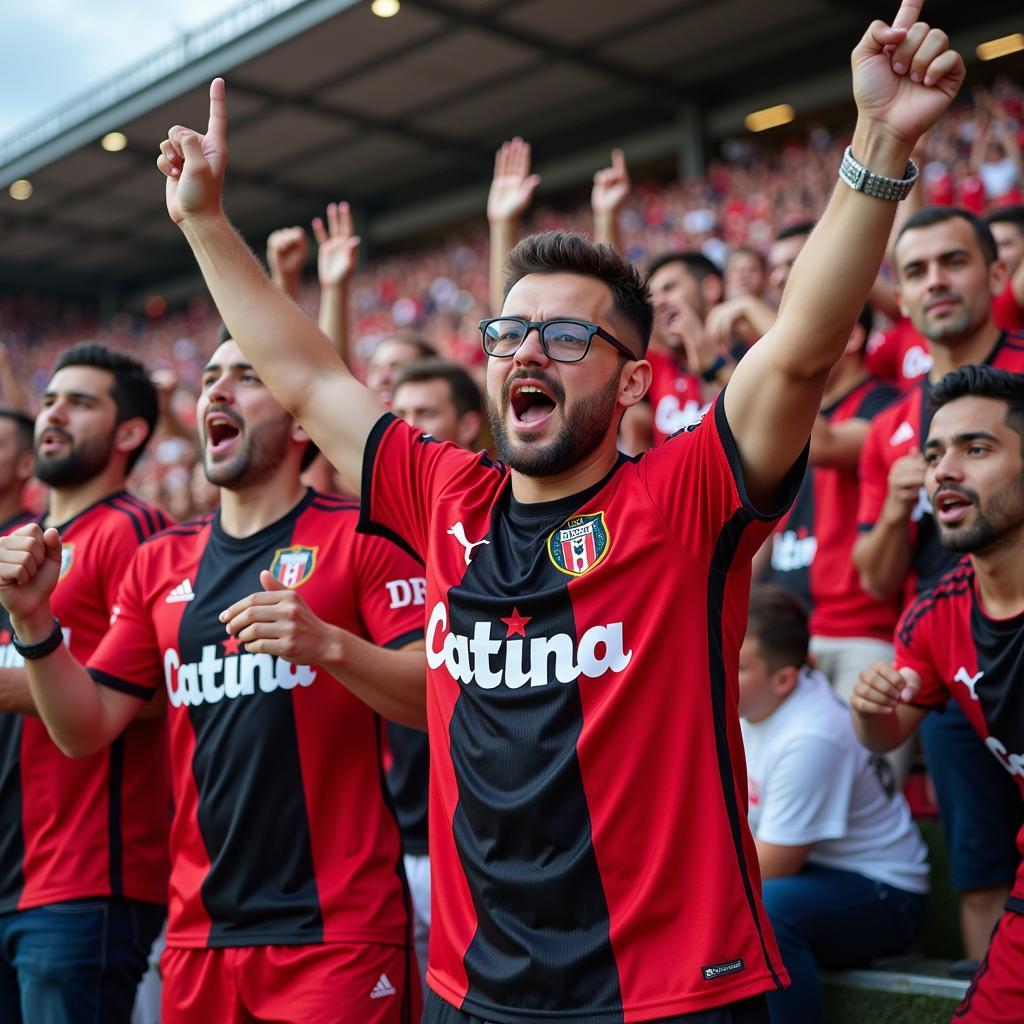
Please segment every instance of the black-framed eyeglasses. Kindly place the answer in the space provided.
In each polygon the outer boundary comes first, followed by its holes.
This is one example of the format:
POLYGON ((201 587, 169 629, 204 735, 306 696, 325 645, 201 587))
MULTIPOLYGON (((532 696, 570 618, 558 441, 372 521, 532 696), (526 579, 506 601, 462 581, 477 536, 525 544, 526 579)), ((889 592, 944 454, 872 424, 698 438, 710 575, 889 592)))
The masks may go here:
POLYGON ((502 359, 514 357, 531 330, 538 329, 541 347, 550 359, 561 362, 574 362, 582 360, 586 356, 594 335, 599 336, 630 360, 639 358, 617 339, 598 325, 584 320, 569 318, 560 318, 537 322, 515 317, 499 317, 480 321, 483 349, 487 355, 502 359))

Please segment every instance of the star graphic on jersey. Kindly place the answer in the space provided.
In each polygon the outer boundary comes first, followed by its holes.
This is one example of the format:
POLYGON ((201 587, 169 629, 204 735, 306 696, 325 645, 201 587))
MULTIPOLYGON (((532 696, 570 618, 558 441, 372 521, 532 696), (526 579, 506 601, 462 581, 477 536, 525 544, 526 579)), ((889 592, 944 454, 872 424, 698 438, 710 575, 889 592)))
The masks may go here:
POLYGON ((225 655, 235 655, 239 654, 239 650, 241 643, 237 636, 229 636, 226 640, 222 641, 225 655))
POLYGON ((12 635, 10 630, 6 629, 0 631, 0 644, 5 645, 10 644, 12 640, 12 635))
POLYGON ((500 618, 508 627, 506 639, 516 635, 520 636, 525 638, 525 627, 532 618, 528 616, 520 616, 518 609, 514 607, 511 616, 506 618, 500 618))

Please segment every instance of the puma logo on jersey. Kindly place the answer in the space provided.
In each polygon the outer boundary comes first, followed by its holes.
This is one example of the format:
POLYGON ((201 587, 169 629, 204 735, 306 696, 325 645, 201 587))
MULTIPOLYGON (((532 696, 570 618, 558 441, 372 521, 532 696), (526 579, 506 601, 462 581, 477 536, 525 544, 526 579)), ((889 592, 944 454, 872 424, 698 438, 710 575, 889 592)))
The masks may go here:
POLYGON ((278 689, 289 690, 297 686, 308 687, 318 678, 316 670, 306 665, 293 665, 283 659, 263 653, 246 653, 218 656, 219 645, 206 643, 203 647, 200 661, 182 663, 179 652, 173 648, 166 649, 163 656, 163 666, 168 697, 172 707, 194 707, 253 695, 257 692, 270 693, 278 689))
POLYGON ((422 577, 415 577, 408 579, 400 579, 388 581, 385 584, 390 600, 390 610, 398 609, 410 606, 424 605, 426 596, 426 579, 422 577))
POLYGON ((396 995, 397 991, 390 981, 386 974, 382 974, 373 988, 370 994, 370 999, 377 999, 396 995))
POLYGON ((788 530, 773 536, 771 559, 771 567, 778 572, 792 572, 809 567, 813 562, 816 554, 817 544, 816 538, 812 536, 800 537, 796 531, 788 530))
POLYGON ((176 603, 186 603, 192 601, 196 596, 193 590, 190 578, 186 577, 176 586, 171 591, 165 599, 165 603, 171 604, 176 603))
POLYGON ((671 435, 684 428, 698 423, 708 407, 695 400, 691 399, 681 405, 678 397, 674 395, 666 395, 658 402, 655 412, 655 426, 657 430, 666 435, 671 435))
POLYGON ((979 699, 975 691, 975 687, 984 674, 984 671, 980 671, 972 677, 962 665, 957 671, 954 677, 954 681, 959 682, 968 688, 972 699, 976 701, 979 699))
POLYGON ((584 632, 577 645, 568 634, 562 633, 547 637, 534 637, 529 640, 492 638, 490 621, 475 622, 472 637, 447 632, 448 620, 446 606, 439 601, 432 610, 427 627, 427 664, 432 669, 445 668, 453 679, 467 685, 473 683, 483 689, 492 689, 503 685, 511 689, 544 686, 555 680, 563 684, 576 681, 581 676, 599 678, 609 671, 620 673, 629 665, 633 652, 623 650, 623 626, 621 622, 592 627, 584 632), (528 664, 524 664, 524 653, 529 650, 528 664))
POLYGON ((465 563, 467 566, 471 563, 472 552, 475 547, 483 545, 489 545, 490 541, 486 539, 476 542, 469 542, 465 534, 465 530, 461 521, 455 523, 447 530, 447 534, 453 536, 459 544, 465 548, 464 555, 465 563))
POLYGON ((908 421, 903 421, 890 437, 889 442, 890 446, 895 447, 913 439, 915 435, 912 425, 908 421))

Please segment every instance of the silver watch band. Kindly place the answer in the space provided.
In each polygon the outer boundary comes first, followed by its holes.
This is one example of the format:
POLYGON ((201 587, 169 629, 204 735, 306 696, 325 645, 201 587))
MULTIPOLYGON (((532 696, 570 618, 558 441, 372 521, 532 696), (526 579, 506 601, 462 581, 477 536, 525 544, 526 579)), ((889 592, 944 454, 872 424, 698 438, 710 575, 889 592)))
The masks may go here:
POLYGON ((886 200, 899 201, 906 198, 919 175, 919 170, 913 160, 909 160, 902 179, 895 179, 872 172, 857 160, 852 153, 852 147, 848 146, 845 152, 839 168, 839 178, 854 191, 861 191, 867 195, 886 200))

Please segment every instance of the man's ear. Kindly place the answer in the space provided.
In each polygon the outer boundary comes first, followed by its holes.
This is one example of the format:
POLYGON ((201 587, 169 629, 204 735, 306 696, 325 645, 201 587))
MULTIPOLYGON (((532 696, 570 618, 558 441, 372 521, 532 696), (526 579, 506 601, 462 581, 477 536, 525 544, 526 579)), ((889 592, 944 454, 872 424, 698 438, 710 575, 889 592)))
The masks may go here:
POLYGON ((115 450, 127 456, 144 445, 148 439, 149 433, 149 424, 141 417, 135 417, 123 421, 117 425, 115 430, 114 445, 115 450))
POLYGON ((480 414, 475 411, 470 411, 458 418, 456 430, 458 443, 462 448, 470 449, 476 442, 481 432, 482 422, 480 414))
POLYGON ((618 402, 623 408, 630 408, 641 401, 649 389, 652 379, 652 369, 650 363, 645 359, 635 361, 628 361, 624 363, 620 379, 618 402))
POLYGON ((705 308, 708 310, 721 301, 724 295, 724 282, 722 278, 714 274, 707 274, 700 283, 700 290, 705 302, 705 308))
POLYGON ((795 688, 799 677, 799 669, 795 666, 785 666, 773 672, 771 678, 771 688, 775 696, 779 698, 787 698, 795 688))

